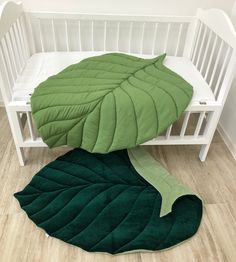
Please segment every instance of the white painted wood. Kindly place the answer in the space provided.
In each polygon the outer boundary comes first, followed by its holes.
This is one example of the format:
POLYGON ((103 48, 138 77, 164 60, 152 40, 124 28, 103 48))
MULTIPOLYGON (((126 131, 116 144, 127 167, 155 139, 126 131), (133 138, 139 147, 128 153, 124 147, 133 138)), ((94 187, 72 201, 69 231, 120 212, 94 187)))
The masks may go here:
POLYGON ((160 24, 156 23, 155 24, 154 35, 153 39, 152 48, 152 55, 156 54, 155 53, 155 48, 157 35, 158 25, 160 24))
POLYGON ((219 49, 216 60, 214 64, 213 70, 211 76, 209 83, 209 86, 212 87, 212 85, 216 72, 216 71, 220 58, 223 47, 224 42, 225 41, 221 40, 220 48, 219 49))
POLYGON ((129 36, 128 40, 129 38, 129 43, 128 52, 131 53, 131 49, 132 39, 133 27, 133 23, 131 20, 129 32, 129 36))
POLYGON ((203 45, 205 42, 206 35, 207 31, 207 27, 205 25, 203 36, 201 40, 201 42, 199 50, 197 57, 196 66, 198 69, 199 65, 199 64, 202 52, 204 51, 203 49, 203 45))
POLYGON ((33 124, 31 114, 30 112, 26 112, 27 117, 27 121, 30 134, 31 139, 34 140, 36 139, 33 127, 33 124))
POLYGON ((213 56, 215 52, 216 45, 217 43, 218 37, 216 34, 215 37, 213 45, 211 52, 209 61, 208 62, 206 71, 204 75, 204 79, 206 80, 208 78, 208 74, 212 63, 213 56))
POLYGON ((5 21, 0 23, 0 40, 9 30, 9 29, 14 22, 19 18, 23 11, 22 7, 22 3, 6 2, 5 2, 1 4, 0 11, 0 21, 5 21))
POLYGON ((142 28, 141 40, 140 45, 140 54, 144 53, 143 52, 144 39, 145 29, 146 24, 144 21, 142 28))
POLYGON ((180 43, 181 35, 182 37, 183 24, 181 23, 179 27, 179 29, 177 41, 175 52, 175 56, 179 55, 178 54, 180 43))
POLYGON ((16 20, 16 25, 18 32, 21 45, 22 54, 24 62, 28 59, 27 48, 27 44, 24 40, 24 33, 23 31, 21 22, 20 17, 16 20))
POLYGON ((17 28, 16 22, 14 23, 13 23, 12 27, 13 29, 16 41, 16 46, 18 51, 20 66, 21 64, 21 72, 24 66, 25 61, 24 60, 22 49, 20 40, 17 28))
POLYGON ((213 34, 211 30, 210 32, 206 46, 204 49, 204 53, 203 58, 200 69, 200 73, 202 74, 204 65, 205 65, 205 61, 206 61, 207 54, 209 51, 209 46, 212 38, 212 34, 213 34))
POLYGON ((11 65, 10 59, 7 47, 5 39, 5 38, 6 37, 2 38, 0 45, 2 49, 3 56, 4 56, 5 67, 8 75, 9 83, 10 81, 10 86, 13 86, 14 84, 14 76, 13 71, 11 65))
POLYGON ((174 125, 170 125, 167 130, 166 133, 166 139, 168 140, 170 138, 171 134, 172 126, 174 125))
POLYGON ((117 42, 116 50, 119 51, 119 43, 120 29, 120 22, 118 22, 117 25, 117 35, 116 44, 117 42))
POLYGON ((220 73, 219 73, 217 82, 214 89, 214 94, 216 97, 220 86, 220 83, 222 79, 223 75, 227 62, 228 61, 231 49, 231 48, 232 47, 228 46, 223 62, 223 64, 221 66, 220 73))
POLYGON ((167 27, 167 31, 165 40, 164 49, 164 53, 166 53, 168 45, 169 35, 170 33, 171 23, 168 23, 167 27))
POLYGON ((203 24, 200 22, 199 28, 196 40, 194 49, 192 59, 191 59, 193 62, 194 63, 197 53, 198 47, 199 44, 202 31, 203 24))
POLYGON ((41 24, 41 19, 38 19, 39 33, 41 47, 41 51, 44 52, 45 52, 44 44, 42 31, 41 24))
POLYGON ((53 38, 53 43, 55 53, 57 50, 58 52, 57 43, 55 30, 54 19, 51 19, 51 23, 53 38))
POLYGON ((201 129, 203 121, 205 116, 205 112, 204 111, 200 113, 196 128, 195 129, 194 133, 194 137, 197 138, 201 129))
POLYGON ((5 104, 8 104, 10 101, 12 96, 11 83, 10 83, 7 71, 2 50, 2 47, 0 46, 0 81, 0 85, 1 93, 3 98, 3 102, 4 100, 5 104))
POLYGON ((125 14, 127 15, 119 14, 92 14, 70 13, 65 13, 59 12, 55 13, 49 12, 26 12, 26 14, 28 14, 32 17, 38 19, 38 18, 45 19, 52 19, 50 18, 59 19, 65 19, 65 18, 73 20, 83 20, 92 21, 90 20, 99 21, 113 21, 128 22, 132 21, 143 22, 150 22, 171 23, 190 23, 196 18, 193 16, 165 16, 159 15, 155 16, 151 15, 133 15, 125 14))
POLYGON ((65 25, 65 33, 66 47, 67 52, 71 51, 70 50, 69 36, 68 31, 68 23, 67 19, 64 21, 65 25))
POLYGON ((94 22, 92 19, 91 24, 91 41, 92 51, 94 51, 94 22))
POLYGON ((206 10, 198 9, 197 16, 200 20, 204 23, 217 35, 234 48, 236 48, 236 33, 233 25, 230 19, 226 13, 221 10, 217 9, 212 9, 206 10))
POLYGON ((9 56, 10 62, 11 60, 12 71, 14 75, 14 79, 15 81, 18 75, 18 70, 16 62, 16 59, 14 53, 12 44, 10 39, 10 35, 9 32, 7 32, 5 37, 6 43, 7 49, 8 47, 9 56))
POLYGON ((82 46, 81 33, 81 24, 79 19, 78 22, 78 29, 79 43, 79 51, 82 51, 82 46))
POLYGON ((21 69, 20 58, 17 47, 16 39, 13 29, 13 27, 11 27, 9 31, 9 36, 13 51, 14 55, 14 58, 16 66, 17 74, 19 75, 21 73, 21 69))
POLYGON ((196 41, 198 34, 198 32, 199 20, 195 17, 191 23, 189 25, 188 23, 187 34, 185 41, 183 56, 189 58, 191 61, 192 59, 194 50, 195 44, 196 46, 196 41))
POLYGON ((107 21, 104 21, 104 35, 103 46, 103 50, 106 51, 106 47, 107 35, 107 21))
POLYGON ((232 54, 228 65, 227 70, 225 73, 224 79, 220 89, 219 91, 219 95, 218 95, 217 99, 221 104, 222 102, 222 109, 227 97, 231 86, 234 78, 235 77, 236 67, 236 49, 234 49, 232 54))
POLYGON ((185 114, 184 120, 181 128, 180 137, 183 138, 185 134, 188 124, 190 116, 190 112, 188 110, 185 114))
POLYGON ((29 44, 29 52, 30 50, 29 54, 32 55, 36 53, 35 39, 34 41, 34 39, 32 26, 31 19, 30 15, 25 13, 26 25, 27 37, 29 44))

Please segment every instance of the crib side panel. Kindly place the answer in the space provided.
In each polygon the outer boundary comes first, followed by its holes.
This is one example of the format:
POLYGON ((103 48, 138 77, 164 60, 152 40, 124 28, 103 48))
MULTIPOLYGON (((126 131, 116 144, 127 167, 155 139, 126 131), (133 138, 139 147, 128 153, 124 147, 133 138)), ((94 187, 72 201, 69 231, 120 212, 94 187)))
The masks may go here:
POLYGON ((165 52, 169 55, 182 56, 186 39, 188 28, 193 18, 189 17, 148 16, 111 15, 68 14, 54 13, 27 13, 29 20, 29 27, 32 29, 34 41, 34 48, 36 52, 65 51, 107 51, 114 52, 118 51, 139 54, 157 55, 165 52))
POLYGON ((1 5, 0 16, 0 70, 2 83, 1 88, 5 104, 10 101, 13 87, 16 82, 17 78, 25 66, 26 62, 29 57, 28 43, 25 29, 25 25, 24 14, 22 9, 22 5, 12 2, 6 2, 1 5))
POLYGON ((235 76, 236 64, 236 59, 235 55, 236 45, 236 33, 230 20, 226 14, 221 10, 214 9, 206 10, 200 10, 199 8, 197 15, 196 30, 195 39, 190 57, 193 63, 201 74, 212 90, 215 96, 215 99, 223 105, 225 101, 231 85, 234 74, 235 76))

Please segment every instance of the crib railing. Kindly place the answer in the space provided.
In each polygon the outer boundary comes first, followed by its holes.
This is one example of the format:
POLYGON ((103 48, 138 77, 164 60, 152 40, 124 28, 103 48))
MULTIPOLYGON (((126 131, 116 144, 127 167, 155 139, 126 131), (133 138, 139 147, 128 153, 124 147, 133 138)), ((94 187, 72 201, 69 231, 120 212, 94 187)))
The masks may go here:
POLYGON ((235 39, 236 37, 234 29, 229 25, 232 25, 227 16, 221 11, 212 9, 211 11, 208 11, 208 16, 205 15, 205 11, 201 10, 198 11, 195 35, 195 43, 193 46, 190 58, 193 63, 199 71, 212 90, 216 100, 224 104, 226 97, 227 97, 229 84, 228 85, 229 75, 231 75, 231 81, 234 74, 233 70, 235 70, 235 58, 236 54, 235 49, 236 43, 235 39), (228 22, 228 26, 224 25, 228 22))
MULTIPOLYGON (((178 121, 173 124, 158 137, 143 144, 145 145, 160 145, 183 144, 206 144, 211 133, 213 119, 221 108, 220 104, 213 103, 215 104, 201 105, 194 105, 187 108, 182 117, 178 121)), ((12 102, 11 105, 14 109, 15 115, 19 123, 17 132, 19 144, 22 147, 41 147, 45 146, 40 137, 35 126, 34 121, 32 121, 32 115, 30 105, 25 106, 24 104, 20 105, 19 102, 12 102)))
POLYGON ((5 22, 0 24, 0 71, 5 88, 2 91, 4 98, 9 101, 12 96, 13 87, 16 82, 18 77, 21 73, 25 66, 30 54, 27 35, 26 30, 25 17, 21 5, 16 5, 10 2, 5 4, 4 13, 0 14, 1 20, 5 22))
POLYGON ((67 51, 119 51, 140 54, 152 54, 154 55, 166 52, 168 55, 182 56, 189 26, 193 18, 189 17, 146 16, 110 15, 90 15, 43 13, 28 13, 27 16, 29 26, 33 36, 32 41, 32 52, 67 51))

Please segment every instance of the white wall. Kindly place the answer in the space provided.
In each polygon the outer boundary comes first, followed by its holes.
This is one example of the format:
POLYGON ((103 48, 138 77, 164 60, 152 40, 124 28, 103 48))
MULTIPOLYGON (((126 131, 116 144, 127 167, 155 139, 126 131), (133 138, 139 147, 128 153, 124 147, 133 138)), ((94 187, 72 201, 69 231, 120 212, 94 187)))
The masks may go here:
MULTIPOLYGON (((234 20, 236 25, 236 0, 159 0, 22 0, 25 10, 32 11, 56 11, 61 12, 102 13, 121 13, 144 14, 162 14, 185 15, 194 15, 198 7, 205 8, 220 8, 224 10, 230 15, 235 15, 232 19, 234 20)), ((226 105, 221 118, 220 123, 223 128, 223 133, 226 138, 225 140, 229 145, 236 156, 236 106, 235 108, 236 100, 236 78, 227 100, 226 105)), ((5 1, 0 0, 0 3, 5 1)))
MULTIPOLYGON (((234 79, 232 87, 230 91, 221 117, 219 126, 220 126, 219 130, 224 140, 234 157, 236 160, 236 71, 235 74, 235 79, 234 79)), ((231 17, 236 29, 236 0, 233 1, 235 1, 231 12, 231 17)))

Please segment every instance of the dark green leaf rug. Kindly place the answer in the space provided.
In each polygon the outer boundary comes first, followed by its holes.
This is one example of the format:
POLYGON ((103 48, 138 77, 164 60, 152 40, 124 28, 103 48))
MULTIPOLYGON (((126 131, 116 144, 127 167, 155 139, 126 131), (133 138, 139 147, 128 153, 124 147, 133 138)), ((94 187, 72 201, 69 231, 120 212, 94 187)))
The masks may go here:
POLYGON ((116 151, 105 155, 101 154, 92 154, 80 149, 75 149, 53 161, 38 172, 24 190, 15 194, 22 208, 36 225, 44 229, 49 235, 60 239, 66 242, 80 247, 88 251, 106 252, 114 254, 123 252, 143 250, 159 250, 171 247, 187 239, 195 234, 199 227, 202 215, 202 202, 196 195, 182 185, 145 151, 139 147, 131 150, 116 151))

